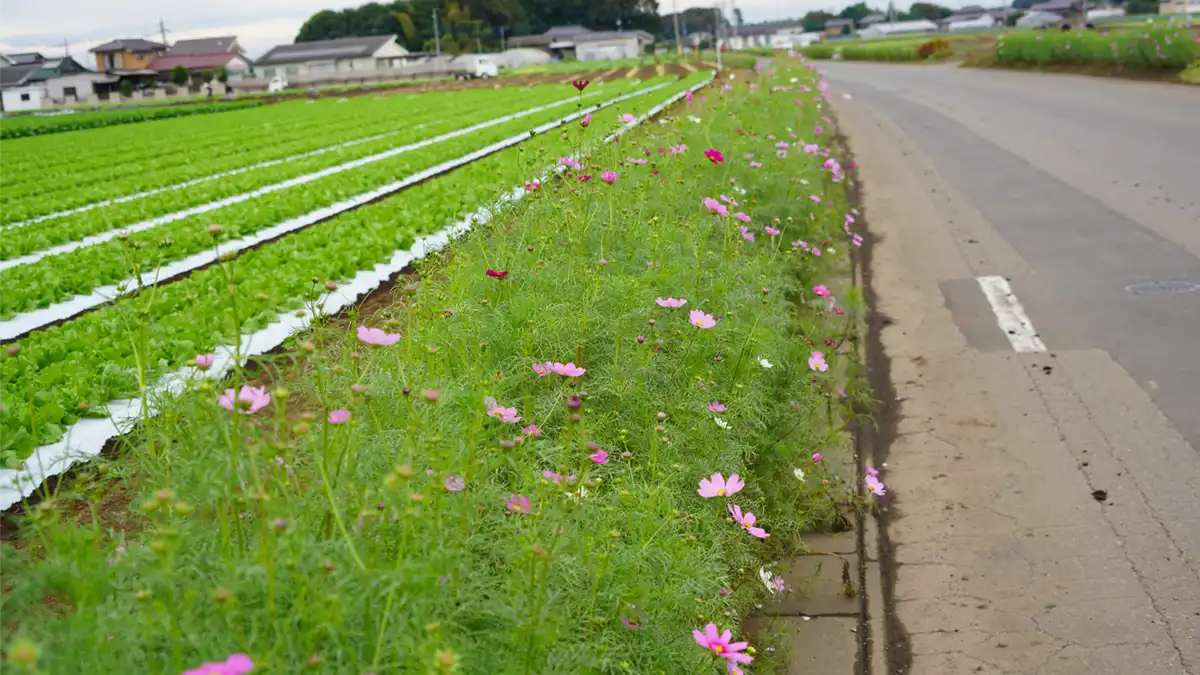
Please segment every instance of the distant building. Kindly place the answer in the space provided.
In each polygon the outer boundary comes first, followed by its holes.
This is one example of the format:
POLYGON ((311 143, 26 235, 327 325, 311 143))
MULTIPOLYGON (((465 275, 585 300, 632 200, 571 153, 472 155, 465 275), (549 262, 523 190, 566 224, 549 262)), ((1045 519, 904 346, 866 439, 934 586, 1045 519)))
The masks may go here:
POLYGON ((1200 4, 1194 1, 1184 0, 1160 0, 1159 5, 1159 14, 1200 14, 1200 4))
POLYGON ((824 26, 824 30, 826 34, 831 36, 852 34, 855 30, 856 25, 854 19, 833 19, 825 22, 824 26))
POLYGON ((181 40, 172 45, 165 55, 157 57, 147 67, 156 72, 158 81, 169 82, 172 71, 179 66, 184 67, 195 81, 224 67, 230 78, 248 77, 252 70, 250 62, 245 56, 235 36, 181 40))
POLYGON ((581 61, 592 61, 640 57, 644 52, 645 46, 654 44, 654 37, 645 31, 593 31, 578 25, 556 26, 539 35, 515 36, 508 41, 509 46, 515 48, 522 47, 542 49, 557 57, 572 56, 581 61))
POLYGON ((71 57, 48 59, 37 53, 5 55, 4 61, 7 65, 0 67, 0 102, 4 111, 36 110, 42 108, 48 101, 63 102, 74 102, 87 99, 93 92, 93 84, 101 75, 88 70, 71 57))
POLYGON ((118 74, 154 74, 146 69, 154 59, 166 53, 168 49, 166 45, 138 38, 132 39, 117 39, 90 49, 95 56, 96 71, 118 74))
POLYGON ((938 25, 932 21, 921 19, 910 21, 877 23, 866 28, 858 33, 863 37, 880 37, 889 35, 914 34, 938 31, 938 25))
POLYGON ((975 17, 950 21, 945 24, 948 31, 958 31, 981 30, 993 29, 1002 25, 1002 21, 989 13, 984 13, 975 17))
POLYGON ((857 25, 860 27, 866 27, 878 23, 886 22, 888 17, 883 14, 877 13, 871 13, 859 20, 857 25))
POLYGON ((409 52, 398 43, 396 35, 381 35, 375 36, 342 38, 330 40, 298 43, 273 47, 254 63, 257 75, 267 79, 282 76, 290 80, 297 79, 320 80, 357 79, 364 76, 370 76, 374 71, 400 68, 409 52))
POLYGON ((1036 28, 1045 26, 1061 24, 1064 20, 1063 16, 1056 13, 1036 11, 1030 11, 1018 19, 1015 24, 1019 27, 1028 28, 1036 28))
POLYGON ((1032 5, 1029 9, 1029 13, 1046 13, 1058 15, 1060 19, 1078 15, 1083 11, 1083 4, 1081 0, 1049 0, 1047 1, 1032 5))

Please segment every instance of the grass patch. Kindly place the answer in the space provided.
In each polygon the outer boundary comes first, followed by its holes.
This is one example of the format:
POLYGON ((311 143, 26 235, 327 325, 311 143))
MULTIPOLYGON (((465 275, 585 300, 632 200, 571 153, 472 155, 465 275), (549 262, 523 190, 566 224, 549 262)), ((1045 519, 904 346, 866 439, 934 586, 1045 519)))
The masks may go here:
POLYGON ((1000 37, 995 44, 996 61, 1001 65, 1030 67, 1063 66, 1110 69, 1119 73, 1126 70, 1141 72, 1181 72, 1200 57, 1200 49, 1194 36, 1184 29, 1156 29, 1136 31, 1117 31, 1103 34, 1091 31, 1050 32, 1046 31, 1009 33, 1000 37))
MULTIPOLYGON (((770 96, 777 90, 812 91, 815 73, 780 59, 770 75, 746 76, 697 97, 677 118, 591 150, 595 129, 565 128, 584 165, 548 181, 506 215, 418 266, 421 282, 396 289, 396 301, 319 326, 255 370, 238 373, 228 386, 264 385, 239 415, 219 405, 220 391, 206 383, 164 406, 107 470, 134 476, 128 522, 77 513, 104 496, 74 483, 19 518, 20 542, 2 556, 8 591, 0 600, 11 667, 40 650, 36 667, 47 672, 175 672, 236 653, 249 654, 257 672, 584 673, 725 672, 724 662, 694 643, 691 632, 711 622, 736 632, 739 619, 767 594, 756 570, 799 547, 801 531, 834 525, 854 506, 853 487, 812 454, 841 444, 857 380, 846 342, 860 308, 855 291, 829 282, 844 264, 851 217, 819 97, 770 96), (733 497, 701 498, 698 481, 715 472, 744 476, 746 486, 733 497), (771 536, 762 540, 729 519, 733 502, 771 536), (389 346, 367 344, 355 335, 362 324, 396 336, 389 346), (587 371, 539 376, 532 365, 568 361, 587 371), (656 298, 687 298, 683 308, 662 308, 656 298)), ((239 260, 226 263, 232 293, 238 275, 239 260)))

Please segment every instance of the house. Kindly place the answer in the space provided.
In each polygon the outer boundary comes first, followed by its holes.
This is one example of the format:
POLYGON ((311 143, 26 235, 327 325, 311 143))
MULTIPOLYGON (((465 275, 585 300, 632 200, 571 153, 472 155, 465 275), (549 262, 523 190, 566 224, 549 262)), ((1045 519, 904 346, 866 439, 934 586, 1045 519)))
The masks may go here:
POLYGON ((1068 18, 1080 14, 1082 10, 1082 4, 1081 0, 1047 0, 1047 1, 1032 5, 1029 9, 1029 12, 1049 13, 1058 15, 1061 18, 1068 18))
POLYGON ((877 13, 871 13, 859 20, 857 24, 861 27, 871 26, 870 25, 887 21, 888 17, 883 14, 877 13))
POLYGON ((37 60, 30 58, 15 58, 29 55, 6 55, 5 62, 22 65, 6 65, 0 68, 0 97, 4 110, 8 111, 40 109, 48 101, 63 103, 85 100, 92 95, 94 82, 102 76, 85 68, 71 57, 46 59, 37 53, 37 60))
POLYGON ((95 55, 97 71, 119 74, 132 73, 143 74, 153 60, 167 51, 166 45, 138 38, 132 39, 117 39, 90 49, 95 55))
POLYGON ((839 35, 851 35, 855 30, 855 21, 852 19, 833 19, 825 22, 824 28, 826 35, 834 36, 839 35))
POLYGON ((398 43, 396 34, 378 36, 352 37, 275 46, 254 63, 259 76, 268 79, 281 76, 291 79, 325 80, 352 79, 362 76, 368 76, 374 71, 401 67, 408 51, 398 43))
POLYGON ((16 66, 37 64, 47 60, 40 52, 28 52, 26 53, 21 53, 2 55, 6 65, 12 65, 16 66))
POLYGON ((938 30, 937 24, 929 20, 922 19, 909 21, 877 23, 860 31, 859 35, 863 37, 880 37, 889 35, 910 34, 933 32, 938 30))
POLYGON ((1035 11, 1031 11, 1016 20, 1016 26, 1026 28, 1035 28, 1060 24, 1064 21, 1064 17, 1056 13, 1035 11))
POLYGON ((594 31, 578 25, 555 26, 540 35, 516 36, 509 40, 509 47, 530 47, 542 49, 556 56, 573 55, 578 61, 593 61, 639 57, 644 51, 645 46, 655 43, 653 36, 645 31, 594 31))
POLYGON ((1160 0, 1159 5, 1159 14, 1200 14, 1200 3, 1195 1, 1183 0, 1160 0))
POLYGON ((822 34, 818 32, 805 32, 802 25, 796 27, 780 29, 771 35, 769 46, 775 49, 792 49, 807 46, 821 41, 822 34))
POLYGON ((164 82, 169 81, 174 68, 181 66, 185 68, 194 81, 211 78, 205 77, 223 69, 230 78, 248 77, 253 69, 250 62, 245 56, 237 42, 236 35, 222 37, 181 40, 172 45, 166 54, 155 58, 147 67, 157 73, 157 79, 164 82))

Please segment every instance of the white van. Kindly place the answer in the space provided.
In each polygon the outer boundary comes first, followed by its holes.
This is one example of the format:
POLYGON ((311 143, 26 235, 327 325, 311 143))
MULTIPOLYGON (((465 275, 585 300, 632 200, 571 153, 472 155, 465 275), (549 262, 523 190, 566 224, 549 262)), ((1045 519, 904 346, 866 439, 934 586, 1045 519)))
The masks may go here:
POLYGON ((489 55, 465 54, 454 58, 450 63, 451 69, 457 79, 486 79, 498 76, 498 65, 489 55))
POLYGON ((285 76, 275 76, 269 81, 267 91, 271 93, 280 92, 288 88, 288 82, 285 76))

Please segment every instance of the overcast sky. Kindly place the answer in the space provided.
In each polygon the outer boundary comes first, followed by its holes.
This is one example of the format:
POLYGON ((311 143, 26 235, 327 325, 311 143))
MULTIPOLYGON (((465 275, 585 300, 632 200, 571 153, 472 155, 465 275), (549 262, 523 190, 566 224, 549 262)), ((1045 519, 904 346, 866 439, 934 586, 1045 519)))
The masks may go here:
MULTIPOLYGON (((64 37, 68 42, 71 55, 86 65, 93 63, 87 50, 103 42, 120 37, 141 37, 161 41, 158 25, 160 17, 166 25, 168 42, 186 38, 235 34, 250 57, 257 57, 276 44, 291 43, 305 19, 318 10, 344 4, 325 0, 134 0, 112 3, 89 0, 0 0, 0 52, 40 51, 49 56, 62 55, 64 37)), ((831 3, 826 0, 740 0, 736 3, 747 22, 796 17, 815 9, 833 9, 848 3, 831 3)), ((712 0, 659 0, 661 13, 672 12, 676 1, 679 9, 700 6, 712 7, 712 0)), ((362 4, 352 0, 345 5, 362 4)), ((950 2, 956 6, 963 2, 950 2)))

